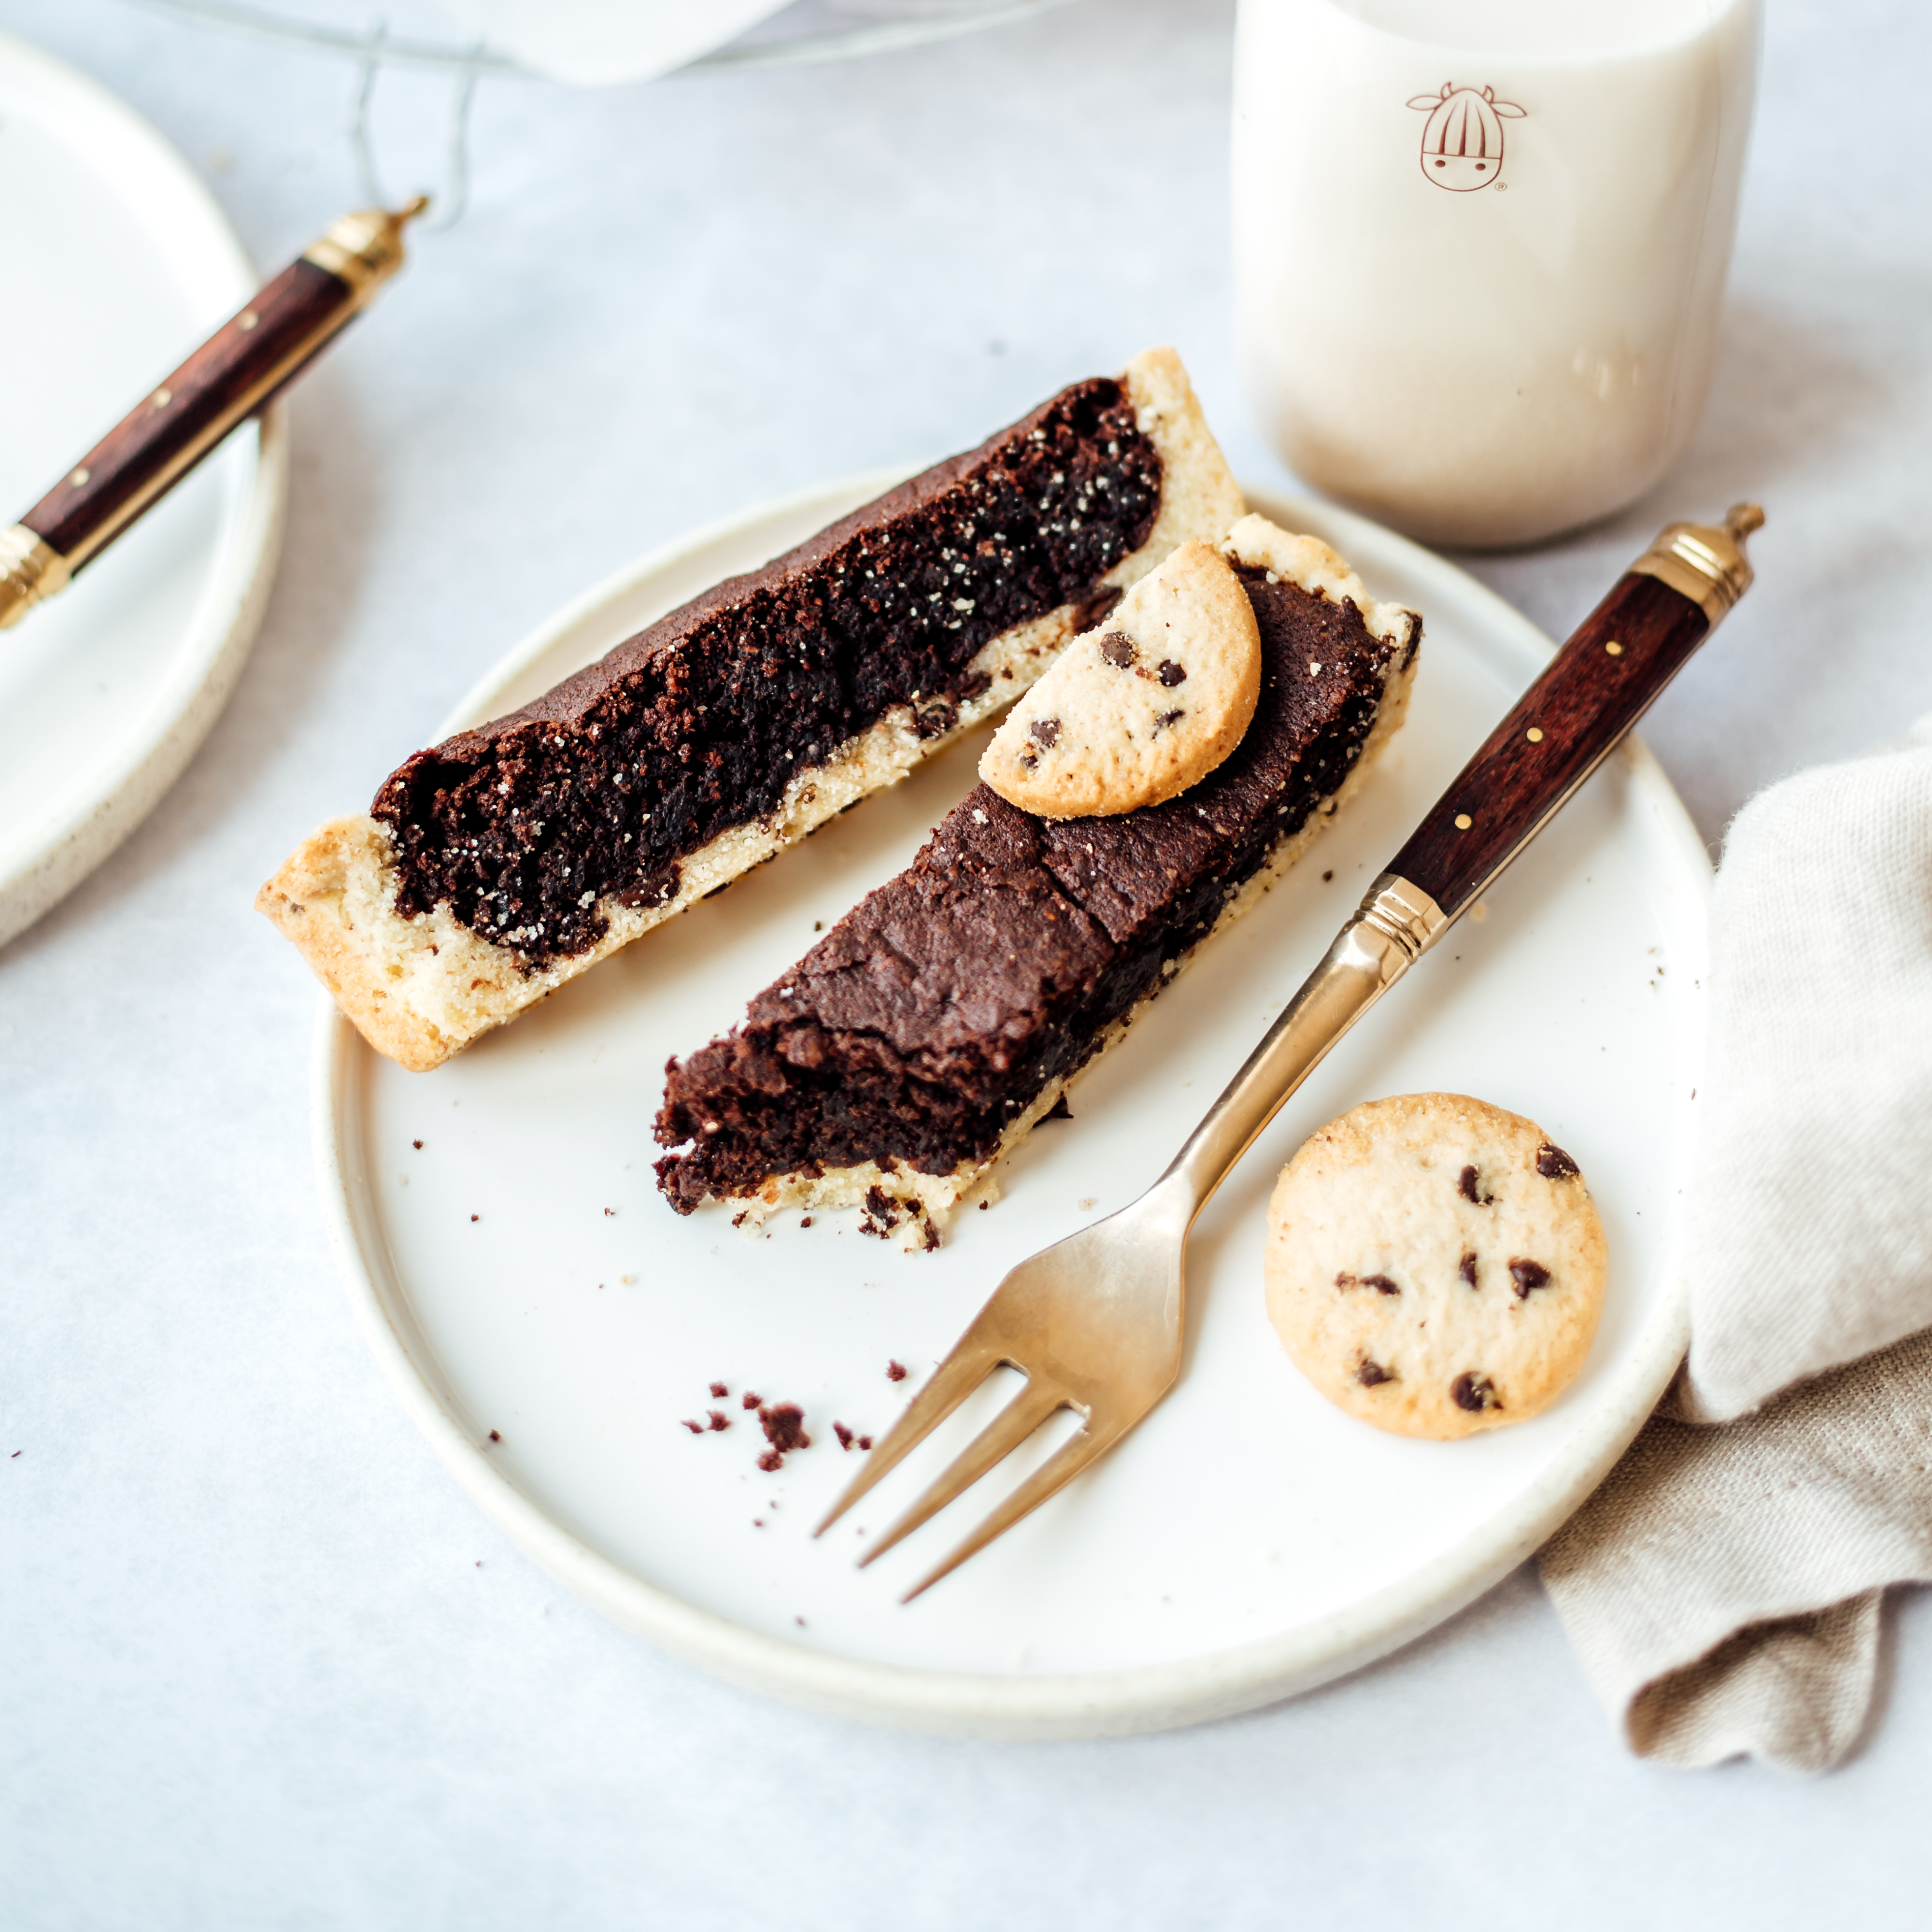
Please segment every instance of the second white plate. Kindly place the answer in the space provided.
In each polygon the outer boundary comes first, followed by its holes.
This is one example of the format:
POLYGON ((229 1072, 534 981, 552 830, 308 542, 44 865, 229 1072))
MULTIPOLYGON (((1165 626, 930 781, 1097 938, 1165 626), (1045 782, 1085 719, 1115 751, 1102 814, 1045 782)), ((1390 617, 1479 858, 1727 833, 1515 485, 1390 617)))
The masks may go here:
MULTIPOLYGON (((286 496, 285 439, 278 408, 242 428, 56 598, 0 638, 0 944, 33 922, 106 857, 153 808, 201 743, 238 679, 265 608, 280 547, 286 496)), ((4 286, 0 317, 0 524, 26 511, 73 461, 256 290, 257 278, 226 216, 182 158, 126 105, 59 62, 0 35, 0 197, 7 209, 4 286)))
MULTIPOLYGON (((832 1426, 881 1432, 1012 1262, 1129 1199, 1152 1180, 1416 820, 1548 656, 1548 640, 1462 572, 1360 518, 1252 492, 1257 508, 1336 544, 1378 595, 1423 610, 1426 641, 1410 720, 1358 800, 1255 912, 1216 941, 1070 1095, 1073 1120, 1044 1125, 1008 1167, 1004 1200, 964 1218, 941 1252, 908 1257, 860 1235, 846 1215, 740 1234, 717 1210, 680 1220, 655 1192, 650 1128, 666 1058, 702 1044, 863 892, 898 869, 971 780, 976 739, 636 946, 431 1076, 404 1073, 326 1010, 316 1041, 316 1131, 323 1190, 355 1306, 407 1407, 469 1494, 530 1555, 616 1621, 706 1667, 779 1696, 872 1720, 981 1736, 1070 1736, 1158 1727, 1254 1707, 1369 1661, 1448 1615, 1519 1562, 1582 1499, 1642 1423, 1682 1353, 1681 1297, 1672 1274, 1681 1163, 1700 1041, 1708 862, 1668 782, 1634 742, 1589 784, 1492 893, 1324 1064, 1208 1208, 1190 1246, 1190 1338, 1182 1383, 1106 1463, 912 1606, 897 1597, 989 1502, 976 1492, 865 1573, 853 1561, 977 1419, 969 1413, 821 1542, 808 1532, 854 1467, 832 1426), (1274 1173, 1308 1131, 1363 1097, 1429 1088, 1473 1093, 1535 1118, 1580 1161, 1609 1229, 1613 1268, 1605 1320, 1582 1377, 1550 1412, 1526 1425, 1451 1445, 1390 1438, 1342 1416, 1299 1378, 1267 1323, 1260 1287, 1263 1207, 1274 1173), (813 1444, 768 1474, 745 1390, 803 1406, 813 1444), (694 1436, 682 1424, 715 1408, 733 1426, 694 1436)), ((725 573, 753 566, 892 481, 868 477, 762 510, 641 562, 546 626, 465 702, 449 730, 512 707, 725 573)))

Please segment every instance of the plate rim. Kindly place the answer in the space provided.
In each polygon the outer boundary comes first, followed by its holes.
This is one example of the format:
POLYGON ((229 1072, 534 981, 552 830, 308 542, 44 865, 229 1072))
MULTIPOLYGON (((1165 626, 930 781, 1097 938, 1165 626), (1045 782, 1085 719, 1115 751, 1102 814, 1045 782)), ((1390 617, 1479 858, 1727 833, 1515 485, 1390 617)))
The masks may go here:
MULTIPOLYGON (((1556 1532, 1606 1474, 1647 1419, 1676 1372, 1688 1341, 1688 1297, 1676 1230, 1660 1264, 1662 1293, 1625 1369, 1597 1409, 1520 1496, 1451 1549, 1356 1603, 1264 1639, 1178 1660, 1105 1672, 1009 1676, 886 1664, 821 1651, 752 1630, 646 1581, 562 1527, 485 1456, 413 1354, 363 1246, 352 1169, 358 1138, 350 1120, 368 1049, 323 993, 310 1052, 311 1132, 326 1225, 356 1322, 406 1412, 472 1504, 540 1568, 614 1624, 718 1677, 790 1703, 875 1725, 963 1737, 1043 1741, 1150 1732, 1214 1720, 1273 1704, 1370 1664, 1433 1628, 1494 1586, 1556 1532)), ((694 551, 788 512, 832 502, 906 473, 896 470, 848 476, 760 503, 648 551, 565 606, 527 635, 464 696, 443 733, 454 731, 578 623, 694 551)), ((1243 486, 1250 505, 1325 535, 1346 554, 1373 548, 1426 575, 1446 573, 1488 620, 1545 658, 1556 647, 1538 626, 1459 566, 1358 514, 1268 488, 1243 486)), ((1668 776, 1634 734, 1618 753, 1705 910, 1713 877, 1708 853, 1668 776)), ((1705 998, 1694 988, 1682 1054, 1694 1064, 1701 1058, 1705 998)))
MULTIPOLYGON (((13 853, 0 873, 0 946, 32 926, 82 882, 142 824, 184 770, 226 706, 255 640, 274 580, 286 518, 288 460, 285 405, 278 400, 224 442, 253 449, 242 512, 217 538, 197 602, 173 658, 173 668, 116 756, 91 786, 13 853)), ((230 272, 222 299, 241 307, 259 287, 259 274, 227 214, 178 148, 125 100, 71 64, 16 37, 0 33, 0 69, 24 72, 28 84, 76 116, 107 122, 153 173, 145 200, 161 183, 202 225, 196 250, 230 272)))

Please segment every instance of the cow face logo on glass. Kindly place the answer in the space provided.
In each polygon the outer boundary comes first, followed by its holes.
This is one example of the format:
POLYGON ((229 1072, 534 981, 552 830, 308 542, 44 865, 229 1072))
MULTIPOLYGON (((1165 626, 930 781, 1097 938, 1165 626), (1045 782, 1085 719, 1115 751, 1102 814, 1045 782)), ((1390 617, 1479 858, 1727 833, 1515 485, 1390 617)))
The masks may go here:
POLYGON ((1516 104, 1496 100, 1492 88, 1460 87, 1446 82, 1438 94, 1412 98, 1406 105, 1430 115, 1422 136, 1420 161, 1423 173, 1436 186, 1453 192, 1468 192, 1488 187, 1498 178, 1504 154, 1503 118, 1525 118, 1526 110, 1516 104))

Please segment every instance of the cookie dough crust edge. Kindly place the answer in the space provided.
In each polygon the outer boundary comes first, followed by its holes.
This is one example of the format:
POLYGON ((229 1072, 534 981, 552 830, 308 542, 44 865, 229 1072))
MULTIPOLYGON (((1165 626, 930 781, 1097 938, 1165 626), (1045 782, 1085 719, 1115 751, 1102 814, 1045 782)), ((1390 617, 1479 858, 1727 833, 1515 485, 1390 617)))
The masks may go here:
MULTIPOLYGON (((1026 1109, 1007 1126, 991 1154, 942 1174, 928 1174, 904 1166, 887 1169, 872 1161, 810 1175, 794 1172, 769 1177, 754 1190, 712 1199, 740 1208, 738 1226, 754 1232, 772 1214, 790 1208, 806 1212, 860 1206, 874 1188, 908 1214, 893 1237, 908 1252, 937 1247, 952 1216, 965 1208, 999 1198, 996 1169, 1082 1074, 1118 1040, 1209 942, 1248 912, 1301 857, 1318 834, 1356 793, 1405 718, 1416 671, 1417 655, 1399 648, 1392 657, 1376 720, 1342 784, 1312 809, 1300 828, 1280 842, 1261 868, 1227 902, 1208 933, 1164 967, 1162 981, 1100 1034, 1093 1050, 1079 1065, 1049 1081, 1026 1109)), ((1420 618, 1394 605, 1377 607, 1406 621, 1392 640, 1400 646, 1420 635, 1420 618)))
MULTIPOLYGON (((910 706, 897 706, 820 764, 798 773, 773 812, 726 831, 680 860, 679 890, 657 907, 627 908, 613 893, 597 903, 608 929, 595 948, 525 971, 512 951, 479 938, 442 905, 412 919, 397 912, 394 846, 385 827, 367 815, 333 819, 303 843, 260 891, 254 903, 296 947, 342 1011, 373 1047, 411 1071, 428 1071, 653 928, 764 862, 868 794, 895 783, 1028 689, 1076 632, 1078 607, 1069 604, 989 640, 968 669, 992 680, 985 694, 959 704, 956 724, 944 734, 922 738, 910 706)), ((1206 423, 1178 354, 1163 347, 1136 356, 1120 374, 1142 431, 1158 449, 1164 465, 1161 503, 1147 542, 1100 580, 1102 588, 1128 589, 1190 538, 1216 542, 1245 508, 1238 487, 1206 423)))

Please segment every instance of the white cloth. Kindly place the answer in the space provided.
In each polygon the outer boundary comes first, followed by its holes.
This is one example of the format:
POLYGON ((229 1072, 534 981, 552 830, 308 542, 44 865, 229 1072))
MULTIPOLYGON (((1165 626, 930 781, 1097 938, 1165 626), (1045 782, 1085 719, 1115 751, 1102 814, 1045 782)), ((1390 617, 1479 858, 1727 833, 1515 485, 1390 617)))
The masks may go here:
POLYGON ((1849 1752, 1863 1728, 1875 1679, 1879 1594, 1888 1582, 1932 1580, 1932 717, 1868 758, 1800 774, 1752 800, 1732 826, 1713 903, 1712 1027, 1685 1234, 1693 1339, 1675 1397, 1543 1559, 1543 1576, 1594 1687, 1638 1751, 1688 1766, 1748 1752, 1794 1768, 1820 1769, 1849 1752))
POLYGON ((790 3, 788 0, 440 0, 440 5, 492 47, 548 78, 584 86, 644 80, 667 73, 730 40, 790 3))

